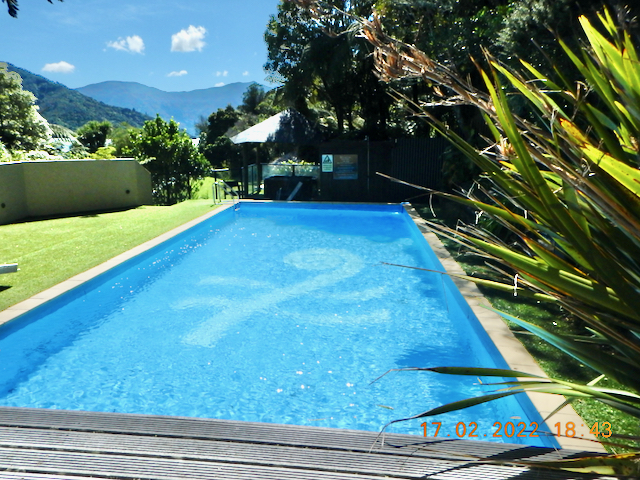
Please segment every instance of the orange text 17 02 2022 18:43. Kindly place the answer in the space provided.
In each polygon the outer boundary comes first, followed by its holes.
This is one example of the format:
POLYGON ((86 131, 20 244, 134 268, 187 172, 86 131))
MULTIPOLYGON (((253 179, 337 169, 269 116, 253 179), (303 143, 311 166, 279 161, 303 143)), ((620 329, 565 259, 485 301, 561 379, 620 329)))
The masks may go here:
MULTIPOLYGON (((574 422, 559 422, 554 425, 556 432, 538 432, 539 426, 538 422, 531 422, 528 424, 525 422, 495 422, 493 425, 494 429, 490 432, 483 433, 478 431, 478 424, 475 422, 458 422, 455 426, 455 434, 458 438, 493 437, 538 437, 540 433, 548 435, 551 434, 573 438, 574 437, 584 437, 585 432, 579 433, 579 430, 574 422)), ((589 432, 597 437, 600 436, 608 438, 612 435, 611 424, 606 422, 596 422, 589 428, 589 432)), ((431 427, 428 430, 428 425, 425 421, 421 425, 425 437, 430 435, 435 437, 444 435, 440 432, 443 422, 430 422, 431 427)), ((585 428, 584 423, 579 426, 585 428)), ((452 436, 450 433, 445 436, 452 436)))

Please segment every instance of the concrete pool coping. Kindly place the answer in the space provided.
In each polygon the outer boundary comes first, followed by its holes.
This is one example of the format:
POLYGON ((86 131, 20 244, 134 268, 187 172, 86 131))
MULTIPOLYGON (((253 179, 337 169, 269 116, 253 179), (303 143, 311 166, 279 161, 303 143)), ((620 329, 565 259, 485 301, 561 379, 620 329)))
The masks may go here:
MULTIPOLYGON (((210 212, 169 231, 82 273, 76 275, 19 303, 0 312, 0 325, 9 322, 19 316, 68 291, 73 289, 118 265, 170 239, 196 225, 230 208, 234 208, 234 203, 221 205, 210 212)), ((516 338, 499 315, 481 306, 490 305, 474 284, 468 281, 452 278, 455 283, 488 334, 506 361, 512 369, 538 375, 546 376, 533 358, 516 338)), ((585 424, 570 405, 547 420, 548 430, 553 432, 552 427, 559 422, 563 431, 569 422, 574 422, 576 437, 555 437, 562 448, 604 452, 604 448, 589 431, 589 426, 580 427, 585 424)), ((404 208, 417 226, 447 272, 453 274, 464 274, 460 266, 455 262, 442 243, 411 205, 405 204, 404 208)), ((527 393, 534 406, 544 418, 565 400, 559 395, 536 394, 527 393)), ((242 200, 242 202, 251 202, 251 200, 242 200)), ((255 203, 266 203, 264 200, 255 203)))

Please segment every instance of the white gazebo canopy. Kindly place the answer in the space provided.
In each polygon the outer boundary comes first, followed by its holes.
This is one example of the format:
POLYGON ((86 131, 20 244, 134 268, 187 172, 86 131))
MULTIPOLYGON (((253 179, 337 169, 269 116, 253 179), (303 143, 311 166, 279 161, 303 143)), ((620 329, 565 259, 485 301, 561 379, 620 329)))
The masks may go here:
POLYGON ((301 114, 295 110, 291 109, 287 109, 257 124, 230 138, 235 144, 248 143, 263 143, 267 142, 276 143, 305 144, 319 142, 322 138, 321 132, 313 125, 301 114))

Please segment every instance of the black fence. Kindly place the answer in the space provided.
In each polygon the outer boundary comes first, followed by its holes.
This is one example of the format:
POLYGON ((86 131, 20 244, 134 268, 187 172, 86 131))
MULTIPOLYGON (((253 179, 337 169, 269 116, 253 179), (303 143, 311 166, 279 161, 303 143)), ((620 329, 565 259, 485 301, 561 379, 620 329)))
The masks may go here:
POLYGON ((409 183, 435 189, 442 188, 443 153, 448 144, 443 138, 433 139, 399 139, 394 141, 378 142, 336 142, 325 144, 319 146, 321 169, 319 180, 319 199, 326 201, 383 202, 399 202, 407 200, 422 193, 417 189, 391 181, 379 175, 378 172, 409 183))
POLYGON ((435 189, 442 188, 443 153, 448 144, 445 139, 402 139, 380 142, 357 141, 323 143, 318 146, 319 165, 267 164, 249 165, 247 172, 247 192, 249 196, 262 196, 276 200, 286 200, 299 183, 303 184, 293 199, 298 200, 313 200, 343 202, 384 202, 395 203, 409 200, 421 194, 420 190, 383 178, 379 173, 413 184, 435 189))

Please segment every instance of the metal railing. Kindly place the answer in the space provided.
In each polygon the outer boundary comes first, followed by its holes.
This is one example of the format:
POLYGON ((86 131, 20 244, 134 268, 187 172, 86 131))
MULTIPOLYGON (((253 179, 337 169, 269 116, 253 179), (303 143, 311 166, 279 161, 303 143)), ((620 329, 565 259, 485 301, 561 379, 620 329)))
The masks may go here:
POLYGON ((264 163, 260 165, 262 176, 258 172, 258 165, 254 164, 248 165, 247 170, 247 193, 250 195, 262 192, 262 185, 265 178, 276 176, 308 176, 317 179, 320 173, 320 168, 318 165, 302 164, 268 164, 264 163))
POLYGON ((223 200, 220 194, 220 189, 224 192, 225 196, 224 200, 226 200, 227 196, 230 196, 232 200, 234 205, 234 209, 238 210, 238 206, 240 201, 240 194, 236 191, 222 179, 215 179, 212 185, 212 194, 214 203, 218 203, 218 202, 223 200))
POLYGON ((306 164, 262 164, 262 177, 265 178, 273 176, 309 176, 317 179, 319 175, 319 166, 306 164))

